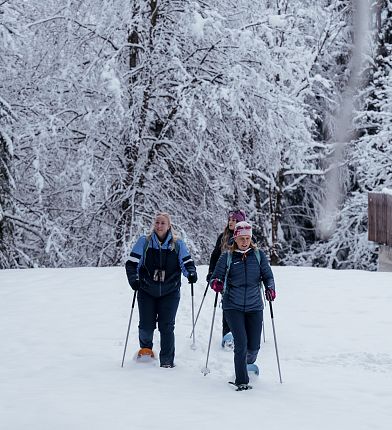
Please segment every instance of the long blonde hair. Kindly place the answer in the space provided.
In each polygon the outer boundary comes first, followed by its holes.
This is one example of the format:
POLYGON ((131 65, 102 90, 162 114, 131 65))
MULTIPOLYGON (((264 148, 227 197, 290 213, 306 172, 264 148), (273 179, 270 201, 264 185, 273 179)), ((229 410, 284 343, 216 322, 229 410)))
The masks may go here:
POLYGON ((155 222, 158 217, 161 216, 166 218, 168 222, 169 227, 169 231, 171 231, 172 235, 172 240, 171 247, 174 251, 176 242, 179 238, 177 233, 174 229, 171 222, 171 216, 166 212, 159 212, 157 213, 156 213, 154 218, 151 230, 148 236, 148 240, 150 239, 155 230, 155 222))
POLYGON ((224 251, 229 249, 230 248, 229 241, 231 233, 231 231, 229 228, 228 224, 227 224, 223 232, 222 238, 221 241, 221 252, 225 252, 224 251))

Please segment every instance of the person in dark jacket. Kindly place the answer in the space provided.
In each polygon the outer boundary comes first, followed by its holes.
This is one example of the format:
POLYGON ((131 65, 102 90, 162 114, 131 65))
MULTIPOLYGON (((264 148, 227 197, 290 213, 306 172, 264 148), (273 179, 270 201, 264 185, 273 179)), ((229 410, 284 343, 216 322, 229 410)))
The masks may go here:
MULTIPOLYGON (((226 251, 232 246, 234 241, 233 236, 235 226, 237 222, 246 221, 246 213, 242 210, 231 210, 228 215, 228 222, 223 232, 218 237, 213 251, 211 255, 207 277, 207 282, 209 282, 218 260, 222 253, 222 252, 226 251)), ((229 349, 233 349, 234 345, 233 337, 225 317, 224 310, 222 313, 222 341, 221 343, 222 347, 229 349)))
POLYGON ((252 236, 252 226, 246 222, 240 222, 235 225, 234 236, 234 243, 230 250, 222 254, 212 275, 211 288, 216 292, 223 292, 222 306, 229 326, 234 338, 234 350, 235 384, 240 390, 248 389, 249 378, 248 373, 249 366, 258 372, 258 368, 255 363, 260 347, 263 317, 263 303, 261 287, 261 282, 264 283, 266 299, 270 301, 274 300, 276 296, 274 279, 272 271, 265 254, 255 246, 251 240, 252 236))
POLYGON ((174 331, 176 315, 180 299, 181 271, 190 283, 197 283, 197 274, 195 265, 184 242, 178 238, 172 228, 169 213, 157 213, 152 232, 147 236, 141 236, 132 249, 129 259, 126 263, 126 271, 129 284, 133 290, 138 291, 139 325, 139 337, 140 349, 137 357, 143 360, 150 357, 154 357, 153 350, 153 335, 157 322, 160 335, 160 367, 174 368, 175 342, 174 331))

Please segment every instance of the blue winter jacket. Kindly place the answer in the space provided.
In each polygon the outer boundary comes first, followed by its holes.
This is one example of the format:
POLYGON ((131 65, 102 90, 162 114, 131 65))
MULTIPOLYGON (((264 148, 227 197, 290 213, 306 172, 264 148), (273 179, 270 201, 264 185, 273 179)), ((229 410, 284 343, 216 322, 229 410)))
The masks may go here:
MULTIPOLYGON (((263 310, 263 304, 261 288, 261 282, 263 282, 264 286, 275 290, 275 286, 273 274, 265 254, 260 249, 260 265, 258 261, 254 250, 251 247, 245 254, 238 251, 232 252, 232 259, 226 282, 226 287, 223 295, 222 306, 223 310, 240 310, 246 312, 263 310)), ((219 259, 211 279, 217 279, 224 281, 226 276, 228 252, 224 252, 219 259)))
POLYGON ((182 240, 176 239, 176 247, 173 242, 172 234, 170 230, 165 240, 162 245, 154 231, 151 236, 141 236, 132 249, 128 260, 126 263, 126 272, 130 286, 136 279, 140 279, 140 288, 152 296, 157 297, 163 296, 181 287, 181 271, 187 278, 190 272, 196 272, 196 268, 185 244, 182 240), (157 276, 157 271, 164 272, 163 276, 157 276), (148 239, 148 247, 145 252, 145 245, 148 239))

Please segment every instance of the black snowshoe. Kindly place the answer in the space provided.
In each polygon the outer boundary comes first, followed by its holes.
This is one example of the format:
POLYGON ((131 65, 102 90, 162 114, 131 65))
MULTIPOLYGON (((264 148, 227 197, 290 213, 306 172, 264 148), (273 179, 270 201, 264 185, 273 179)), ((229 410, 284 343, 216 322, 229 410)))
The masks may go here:
POLYGON ((242 391, 249 390, 253 388, 251 385, 247 384, 236 384, 235 382, 231 382, 230 380, 229 384, 234 385, 236 387, 236 391, 242 391))

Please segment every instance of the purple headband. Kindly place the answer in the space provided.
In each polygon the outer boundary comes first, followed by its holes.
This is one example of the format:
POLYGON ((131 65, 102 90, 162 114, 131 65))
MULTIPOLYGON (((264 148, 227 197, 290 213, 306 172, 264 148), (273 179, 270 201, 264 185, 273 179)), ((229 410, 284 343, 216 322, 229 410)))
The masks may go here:
POLYGON ((229 212, 228 217, 234 219, 238 222, 245 221, 246 217, 246 215, 244 211, 242 210, 235 210, 229 212))

